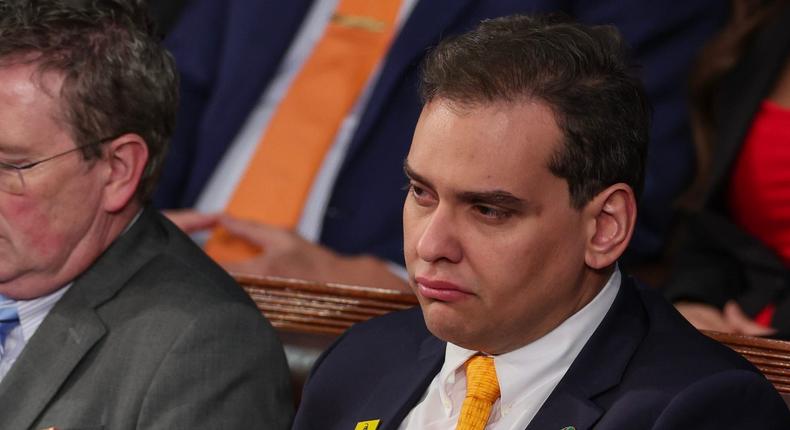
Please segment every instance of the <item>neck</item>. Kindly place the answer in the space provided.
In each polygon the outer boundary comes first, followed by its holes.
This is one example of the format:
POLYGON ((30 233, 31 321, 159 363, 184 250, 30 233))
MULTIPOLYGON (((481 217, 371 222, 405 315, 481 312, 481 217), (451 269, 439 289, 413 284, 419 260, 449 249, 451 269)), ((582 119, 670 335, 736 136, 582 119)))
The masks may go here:
POLYGON ((100 213, 94 219, 80 241, 74 246, 63 261, 51 270, 32 270, 17 277, 7 282, 0 282, 0 293, 8 297, 19 300, 29 300, 49 294, 65 286, 87 270, 95 261, 123 232, 141 209, 141 204, 131 203, 118 212, 110 213, 100 213))

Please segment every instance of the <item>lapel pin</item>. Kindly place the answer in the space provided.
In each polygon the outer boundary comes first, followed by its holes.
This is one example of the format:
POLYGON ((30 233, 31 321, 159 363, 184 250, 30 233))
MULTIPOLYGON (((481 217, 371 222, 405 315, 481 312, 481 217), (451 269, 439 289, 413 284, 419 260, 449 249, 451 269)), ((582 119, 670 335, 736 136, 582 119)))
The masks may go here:
POLYGON ((356 426, 354 430, 376 430, 378 427, 380 423, 380 418, 375 420, 361 421, 356 424, 356 426))
POLYGON ((576 430, 574 426, 568 426, 561 429, 562 430, 576 430))

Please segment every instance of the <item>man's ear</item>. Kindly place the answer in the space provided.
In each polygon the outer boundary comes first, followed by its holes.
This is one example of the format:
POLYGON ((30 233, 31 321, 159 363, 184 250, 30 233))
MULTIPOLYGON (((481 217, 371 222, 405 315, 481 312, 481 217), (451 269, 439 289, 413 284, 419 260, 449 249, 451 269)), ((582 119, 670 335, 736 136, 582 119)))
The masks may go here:
POLYGON ((587 247, 585 255, 585 264, 594 269, 602 269, 614 264, 624 252, 631 238, 635 225, 637 211, 635 195, 631 187, 623 183, 617 183, 605 189, 592 199, 583 209, 589 217, 589 231, 587 247))
POLYGON ((104 190, 105 191, 104 210, 113 213, 123 210, 134 198, 148 159, 148 149, 143 138, 135 133, 128 133, 117 138, 105 145, 104 160, 109 168, 104 190))

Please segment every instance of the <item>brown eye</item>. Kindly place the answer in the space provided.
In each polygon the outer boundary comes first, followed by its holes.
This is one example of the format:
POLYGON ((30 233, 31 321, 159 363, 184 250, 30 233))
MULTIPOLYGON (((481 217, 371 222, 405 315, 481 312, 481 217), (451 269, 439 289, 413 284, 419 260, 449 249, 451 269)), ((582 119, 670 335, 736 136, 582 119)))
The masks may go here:
POLYGON ((409 192, 412 196, 417 204, 422 206, 426 206, 430 204, 433 200, 432 196, 427 190, 413 183, 409 185, 409 192))
POLYGON ((511 215, 509 212, 498 208, 488 206, 480 205, 476 205, 474 208, 479 214, 485 218, 493 220, 502 220, 507 218, 511 215))
POLYGON ((418 186, 412 184, 410 187, 410 191, 413 196, 417 199, 423 199, 427 197, 427 195, 426 191, 422 188, 418 186))

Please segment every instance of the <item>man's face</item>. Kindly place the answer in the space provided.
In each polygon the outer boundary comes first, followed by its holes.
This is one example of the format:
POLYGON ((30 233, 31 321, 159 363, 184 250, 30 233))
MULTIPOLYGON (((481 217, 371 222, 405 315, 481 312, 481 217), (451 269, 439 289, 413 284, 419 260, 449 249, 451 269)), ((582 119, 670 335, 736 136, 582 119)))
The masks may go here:
POLYGON ((467 348, 497 354, 514 350, 544 335, 586 304, 599 290, 590 286, 585 265, 585 247, 595 227, 585 211, 572 208, 567 182, 551 173, 547 167, 549 158, 560 146, 563 137, 549 108, 538 102, 498 103, 462 108, 446 100, 438 99, 426 105, 418 122, 405 168, 412 184, 404 206, 405 257, 411 284, 420 302, 428 328, 438 337, 467 348))
MULTIPOLYGON (((16 298, 34 298, 48 293, 64 285, 85 269, 100 251, 97 236, 104 226, 100 209, 102 197, 102 178, 106 178, 108 170, 103 161, 88 162, 83 159, 80 151, 75 151, 22 172, 26 187, 23 195, 16 195, 0 190, 0 293, 16 298)), ((0 161, 17 166, 40 160, 70 149, 76 146, 60 116, 57 99, 62 81, 59 76, 52 74, 34 77, 35 68, 31 65, 20 64, 0 68, 0 136, 0 161)))

